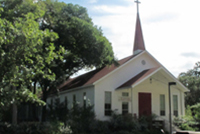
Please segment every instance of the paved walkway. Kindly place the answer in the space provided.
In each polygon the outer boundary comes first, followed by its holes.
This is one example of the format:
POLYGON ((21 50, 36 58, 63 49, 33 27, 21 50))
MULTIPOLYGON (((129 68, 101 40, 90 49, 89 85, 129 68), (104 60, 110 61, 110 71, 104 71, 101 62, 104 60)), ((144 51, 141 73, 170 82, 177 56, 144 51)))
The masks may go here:
POLYGON ((176 132, 172 133, 174 134, 200 134, 200 132, 187 131, 178 131, 176 132))

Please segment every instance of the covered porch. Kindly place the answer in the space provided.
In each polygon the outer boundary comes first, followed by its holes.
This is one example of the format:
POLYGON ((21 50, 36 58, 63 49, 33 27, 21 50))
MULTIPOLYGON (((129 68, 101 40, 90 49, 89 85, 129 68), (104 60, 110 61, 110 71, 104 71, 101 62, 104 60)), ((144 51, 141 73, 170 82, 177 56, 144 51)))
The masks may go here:
POLYGON ((113 110, 120 114, 127 114, 127 113, 131 114, 136 118, 138 118, 142 116, 148 116, 152 115, 152 114, 157 116, 156 120, 165 122, 165 128, 169 128, 169 82, 176 82, 176 85, 170 86, 171 94, 171 112, 172 110, 171 115, 173 117, 177 116, 181 116, 185 114, 184 97, 184 92, 188 91, 179 81, 164 68, 162 67, 158 67, 160 68, 153 68, 145 70, 141 72, 117 88, 115 93, 113 97, 117 100, 118 104, 114 103, 113 106, 117 109, 113 110), (120 106, 119 103, 120 103, 122 104, 120 106))

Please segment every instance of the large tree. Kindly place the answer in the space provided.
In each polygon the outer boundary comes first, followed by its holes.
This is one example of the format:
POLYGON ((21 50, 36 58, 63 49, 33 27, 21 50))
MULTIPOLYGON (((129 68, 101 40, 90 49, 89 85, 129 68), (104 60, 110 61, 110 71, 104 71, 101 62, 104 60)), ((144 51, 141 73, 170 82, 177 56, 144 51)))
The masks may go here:
MULTIPOLYGON (((39 0, 35 1, 31 0, 2 0, 1 2, 4 11, 1 13, 1 17, 8 20, 13 23, 19 18, 25 18, 24 14, 31 13, 35 16, 34 23, 37 22, 40 27, 39 32, 49 32, 47 35, 54 33, 58 34, 58 38, 54 41, 55 37, 45 40, 45 42, 40 42, 42 48, 38 48, 37 54, 41 55, 42 67, 34 70, 30 70, 28 74, 32 76, 30 81, 33 82, 33 85, 39 84, 42 89, 43 93, 42 99, 46 102, 49 92, 57 91, 56 87, 58 86, 65 80, 75 73, 84 68, 91 68, 95 67, 97 68, 115 63, 116 63, 112 49, 111 43, 107 39, 103 34, 101 29, 94 25, 85 8, 78 5, 68 4, 54 0, 39 0), (32 73, 32 71, 39 71, 39 73, 32 73), (51 58, 49 59, 49 54, 51 58), (48 58, 44 58, 47 56, 48 58)), ((36 60, 34 55, 32 55, 30 62, 31 65, 36 60)), ((43 121, 45 118, 46 106, 43 109, 43 121)), ((36 49, 32 48, 30 53, 36 49)), ((37 42, 33 42, 36 46, 37 42)))
POLYGON ((32 94, 28 88, 32 83, 32 79, 36 77, 34 76, 41 75, 43 78, 51 80, 55 79, 55 75, 49 71, 49 72, 44 71, 45 65, 51 64, 51 62, 57 54, 54 46, 53 41, 58 38, 57 34, 47 29, 43 30, 40 30, 40 26, 38 21, 44 14, 44 13, 39 6, 33 3, 33 1, 29 0, 23 2, 19 0, 2 0, 0 3, 1 8, 0 15, 1 13, 0 20, 0 103, 0 110, 8 108, 11 103, 14 107, 15 117, 17 112, 16 105, 21 101, 27 101, 43 103, 37 97, 36 95, 32 94), (23 7, 29 8, 31 4, 35 10, 29 9, 31 11, 24 11, 23 7), (45 49, 45 53, 43 53, 43 49, 45 49))
MULTIPOLYGON (((73 74, 82 69, 86 67, 89 68, 96 67, 96 68, 111 64, 115 62, 114 56, 110 42, 104 37, 101 29, 94 25, 91 18, 89 17, 86 9, 78 5, 68 4, 62 2, 54 1, 54 2, 48 0, 44 2, 46 6, 46 11, 41 24, 41 27, 43 30, 48 29, 57 33, 59 37, 54 43, 55 49, 59 49, 61 45, 64 48, 65 52, 62 60, 58 59, 53 61, 51 65, 48 66, 55 75, 57 80, 52 81, 45 79, 39 79, 39 82, 43 90, 43 99, 46 103, 48 92, 51 92, 65 80, 69 78, 73 74)), ((43 114, 45 116, 46 106, 43 109, 43 114)), ((45 118, 43 115, 43 120, 45 120, 45 118)))
POLYGON ((179 74, 178 78, 180 82, 185 85, 189 90, 190 88, 190 92, 187 92, 185 98, 185 104, 188 105, 194 105, 198 103, 200 103, 200 62, 197 62, 194 67, 194 68, 187 71, 188 72, 183 72, 179 74))

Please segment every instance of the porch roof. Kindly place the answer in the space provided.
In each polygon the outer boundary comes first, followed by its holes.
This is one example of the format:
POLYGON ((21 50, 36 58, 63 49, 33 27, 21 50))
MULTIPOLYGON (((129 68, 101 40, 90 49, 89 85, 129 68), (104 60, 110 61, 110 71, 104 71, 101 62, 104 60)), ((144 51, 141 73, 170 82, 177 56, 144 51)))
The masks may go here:
POLYGON ((126 87, 130 87, 135 84, 141 81, 152 74, 157 70, 159 70, 159 67, 155 68, 153 68, 145 70, 141 72, 126 82, 117 88, 118 89, 125 88, 126 87))
POLYGON ((166 83, 164 84, 168 85, 168 83, 173 81, 177 83, 176 84, 175 87, 180 90, 184 92, 189 92, 189 90, 180 82, 172 75, 164 68, 162 67, 158 67, 156 68, 151 68, 143 71, 138 74, 123 84, 117 88, 115 89, 123 89, 131 87, 133 87, 139 84, 150 77, 159 72, 161 74, 166 77, 166 83))

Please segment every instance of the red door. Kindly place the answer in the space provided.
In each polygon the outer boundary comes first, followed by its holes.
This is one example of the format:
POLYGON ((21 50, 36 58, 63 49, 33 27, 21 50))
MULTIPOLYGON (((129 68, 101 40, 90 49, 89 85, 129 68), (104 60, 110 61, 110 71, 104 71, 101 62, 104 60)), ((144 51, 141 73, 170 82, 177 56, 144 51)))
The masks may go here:
POLYGON ((151 114, 151 93, 139 93, 139 117, 144 116, 150 116, 151 114))

